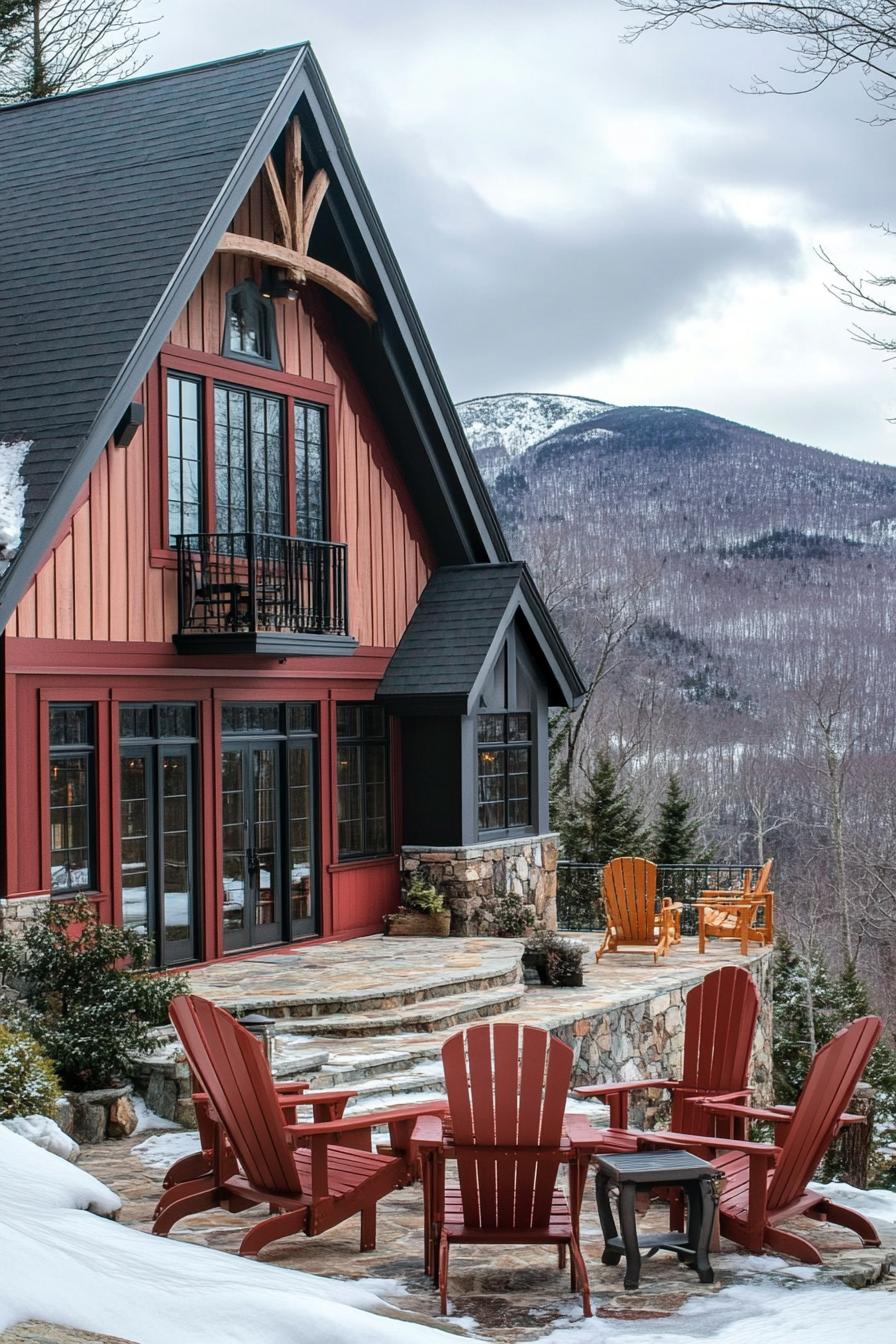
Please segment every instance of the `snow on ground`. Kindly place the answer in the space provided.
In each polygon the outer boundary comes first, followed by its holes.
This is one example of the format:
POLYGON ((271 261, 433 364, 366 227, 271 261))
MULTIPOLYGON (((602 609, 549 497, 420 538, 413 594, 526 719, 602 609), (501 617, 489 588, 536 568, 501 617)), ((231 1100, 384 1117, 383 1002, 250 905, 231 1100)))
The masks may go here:
POLYGON ((19 1135, 35 1145, 70 1162, 77 1161, 80 1151, 78 1144, 51 1119, 41 1115, 17 1116, 0 1122, 12 1132, 19 1135))
POLYGON ((162 1117, 149 1110, 144 1099, 135 1093, 132 1100, 137 1117, 136 1133, 161 1130, 178 1130, 182 1128, 175 1121, 162 1117))
POLYGON ((854 1210, 867 1217, 875 1223, 883 1222, 896 1224, 896 1192, 884 1189, 863 1190, 842 1182, 833 1182, 826 1184, 810 1183, 809 1188, 824 1194, 833 1201, 854 1210))
POLYGON ((121 1201, 96 1179, 0 1125, 0 1332, 23 1320, 34 1319, 124 1338, 139 1344, 170 1344, 173 1339, 195 1344, 292 1344, 310 1336, 319 1344, 433 1344, 445 1335, 423 1325, 376 1314, 386 1306, 373 1289, 239 1258, 203 1247, 157 1238, 86 1211, 115 1214, 121 1201))
POLYGON ((0 555, 13 553, 20 544, 24 518, 25 496, 25 485, 21 476, 21 467, 32 444, 26 441, 9 443, 0 441, 0 555))
POLYGON ((194 1131, 176 1130, 178 1131, 154 1134, 135 1146, 131 1151, 145 1166, 151 1170, 164 1173, 179 1158, 200 1151, 201 1145, 198 1132, 194 1131))

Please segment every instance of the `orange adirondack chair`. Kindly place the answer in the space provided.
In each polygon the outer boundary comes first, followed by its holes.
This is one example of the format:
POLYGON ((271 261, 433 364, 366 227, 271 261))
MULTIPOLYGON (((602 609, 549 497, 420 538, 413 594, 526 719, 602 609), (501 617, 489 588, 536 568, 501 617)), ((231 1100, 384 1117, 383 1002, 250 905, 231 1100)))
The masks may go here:
POLYGON ((650 949, 655 960, 668 953, 670 947, 680 940, 681 905, 664 897, 658 910, 656 901, 657 867, 650 860, 634 857, 619 857, 609 861, 603 868, 602 888, 607 924, 604 942, 596 954, 597 962, 606 953, 621 950, 650 949))
POLYGON ((443 1044, 442 1057, 450 1115, 436 1134, 433 1120, 420 1121, 413 1135, 430 1170, 427 1186, 433 1238, 438 1244, 437 1276, 442 1314, 446 1312, 450 1245, 454 1243, 499 1244, 556 1244, 562 1269, 569 1248, 571 1285, 582 1292, 584 1315, 591 1316, 588 1278, 578 1239, 577 1215, 556 1183, 560 1163, 571 1159, 570 1145, 564 1138, 564 1113, 573 1064, 573 1051, 542 1028, 500 1022, 475 1025, 452 1036, 443 1044), (459 1185, 444 1187, 445 1158, 455 1158, 459 1185))
POLYGON ((730 938, 740 940, 742 956, 748 954, 750 941, 770 946, 774 935, 774 892, 767 888, 773 861, 769 859, 761 868, 754 884, 752 869, 747 869, 744 875, 742 892, 706 889, 697 900, 699 952, 705 952, 707 938, 730 938))
POLYGON ((725 1236, 756 1255, 768 1251, 792 1256, 807 1264, 823 1264, 819 1250, 804 1237, 781 1226, 797 1216, 832 1222, 855 1231, 866 1245, 880 1245, 874 1226, 864 1217, 807 1188, 832 1141, 847 1123, 865 1123, 863 1118, 841 1113, 849 1102, 884 1027, 880 1019, 870 1015, 853 1021, 816 1053, 796 1106, 762 1109, 711 1100, 698 1103, 723 1123, 754 1120, 770 1122, 775 1128, 776 1145, 751 1143, 740 1139, 674 1132, 644 1134, 639 1141, 642 1147, 686 1147, 709 1156, 726 1177, 720 1204, 720 1230, 725 1236))
POLYGON ((726 966, 711 973, 687 994, 682 1076, 680 1080, 666 1078, 581 1087, 576 1089, 577 1096, 606 1098, 610 1111, 610 1127, 618 1131, 627 1130, 630 1092, 647 1088, 667 1089, 672 1095, 671 1130, 712 1133, 712 1122, 706 1111, 694 1104, 696 1100, 710 1097, 719 1101, 744 1102, 749 1095, 747 1080, 760 1003, 757 987, 746 968, 726 966))
POLYGON ((164 1236, 184 1216, 221 1205, 235 1212, 260 1204, 269 1204, 271 1215, 255 1225, 241 1240, 240 1255, 254 1255, 271 1242, 296 1232, 314 1236, 358 1213, 361 1217, 361 1250, 374 1249, 376 1237, 376 1203, 389 1192, 414 1180, 418 1166, 410 1132, 420 1115, 442 1113, 445 1103, 420 1104, 379 1113, 300 1125, 288 1123, 265 1058, 256 1041, 228 1013, 196 995, 176 998, 169 1009, 193 1072, 205 1091, 213 1127, 214 1178, 181 1183, 165 1193, 154 1219, 153 1233, 164 1236), (389 1125, 391 1154, 370 1152, 372 1127, 389 1125))

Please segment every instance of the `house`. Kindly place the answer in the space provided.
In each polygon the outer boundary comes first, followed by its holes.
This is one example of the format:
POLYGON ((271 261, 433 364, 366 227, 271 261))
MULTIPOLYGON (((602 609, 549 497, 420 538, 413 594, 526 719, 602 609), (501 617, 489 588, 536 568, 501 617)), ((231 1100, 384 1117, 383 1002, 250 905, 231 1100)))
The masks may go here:
POLYGON ((494 903, 509 890, 549 920, 556 850, 547 831, 547 706, 572 706, 583 691, 576 670, 525 566, 513 560, 313 53, 300 44, 0 110, 0 531, 1 823, 0 922, 16 928, 46 899, 88 893, 104 920, 151 932, 162 967, 303 939, 374 933, 397 903, 401 870, 425 866, 447 886, 460 932, 494 928, 494 903))

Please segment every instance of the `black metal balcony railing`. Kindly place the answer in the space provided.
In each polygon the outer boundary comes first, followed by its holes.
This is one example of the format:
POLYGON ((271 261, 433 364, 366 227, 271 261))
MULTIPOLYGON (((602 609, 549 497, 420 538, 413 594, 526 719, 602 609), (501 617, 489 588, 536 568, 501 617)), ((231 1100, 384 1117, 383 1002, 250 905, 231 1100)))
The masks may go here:
MULTIPOLYGON (((700 864, 658 865, 657 902, 667 897, 682 903, 682 932, 688 936, 697 932, 696 902, 701 892, 708 889, 741 889, 746 871, 751 865, 707 863, 700 864)), ((563 930, 583 932, 605 927, 605 916, 601 889, 602 865, 560 860, 558 867, 558 890, 557 895, 558 927, 563 930)), ((759 864, 752 866, 754 873, 758 870, 759 864)))
POLYGON ((348 635, 346 545, 277 535, 246 533, 184 534, 177 538, 178 568, 179 631, 182 636, 317 635, 344 637, 348 635))

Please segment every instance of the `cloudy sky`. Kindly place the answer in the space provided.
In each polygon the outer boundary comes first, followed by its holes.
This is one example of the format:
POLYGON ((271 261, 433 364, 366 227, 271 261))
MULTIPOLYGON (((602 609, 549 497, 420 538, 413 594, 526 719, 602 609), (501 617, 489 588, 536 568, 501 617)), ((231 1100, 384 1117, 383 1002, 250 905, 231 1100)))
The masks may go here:
POLYGON ((318 54, 453 395, 458 399, 509 391, 563 391, 617 403, 687 404, 852 456, 896 462, 896 368, 848 338, 850 315, 825 292, 826 269, 814 252, 820 244, 849 270, 896 271, 896 244, 869 226, 896 217, 892 193, 896 130, 868 127, 869 106, 851 75, 805 98, 752 97, 741 93, 754 73, 774 74, 785 53, 766 40, 683 27, 621 45, 626 18, 611 0, 317 0, 168 0, 153 51, 152 68, 165 68, 308 38, 318 54))

